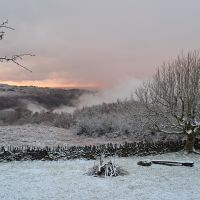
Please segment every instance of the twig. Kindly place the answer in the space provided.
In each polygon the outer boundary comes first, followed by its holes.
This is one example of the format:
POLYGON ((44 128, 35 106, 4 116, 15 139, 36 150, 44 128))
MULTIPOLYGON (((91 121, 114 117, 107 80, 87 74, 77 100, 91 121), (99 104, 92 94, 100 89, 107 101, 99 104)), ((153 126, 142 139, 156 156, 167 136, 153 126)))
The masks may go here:
POLYGON ((7 57, 7 56, 0 58, 0 62, 4 62, 4 61, 8 62, 12 62, 21 67, 30 72, 32 72, 30 69, 25 66, 24 66, 18 62, 18 60, 22 60, 24 56, 36 56, 33 54, 21 54, 19 55, 14 55, 11 57, 7 57))
MULTIPOLYGON (((5 21, 0 24, 0 29, 6 29, 15 30, 15 29, 9 26, 7 26, 8 22, 8 20, 5 21)), ((0 39, 1 41, 4 37, 5 33, 6 32, 2 31, 0 33, 0 39)))

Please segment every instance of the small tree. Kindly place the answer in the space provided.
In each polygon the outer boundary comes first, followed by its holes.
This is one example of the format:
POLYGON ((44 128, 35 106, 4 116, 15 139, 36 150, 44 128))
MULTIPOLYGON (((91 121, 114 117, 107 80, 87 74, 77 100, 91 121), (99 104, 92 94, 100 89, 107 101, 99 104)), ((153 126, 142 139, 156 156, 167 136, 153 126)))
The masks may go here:
MULTIPOLYGON (((20 67, 21 67, 30 72, 32 72, 31 70, 18 62, 18 60, 22 60, 24 56, 36 56, 32 54, 29 54, 25 53, 27 54, 22 54, 14 55, 10 57, 4 56, 5 57, 0 57, 0 62, 12 62, 20 67)), ((8 26, 8 20, 4 21, 4 22, 0 24, 0 40, 3 40, 5 35, 5 30, 15 30, 12 27, 8 26)))
POLYGON ((188 137, 184 149, 189 153, 194 152, 194 145, 195 139, 200 130, 200 59, 199 52, 194 51, 187 54, 182 54, 177 56, 177 58, 172 61, 165 63, 161 67, 157 69, 156 73, 150 81, 144 83, 141 87, 136 90, 136 94, 140 102, 145 106, 147 113, 148 120, 148 124, 149 128, 155 131, 172 134, 175 133, 180 134, 184 134, 188 137))

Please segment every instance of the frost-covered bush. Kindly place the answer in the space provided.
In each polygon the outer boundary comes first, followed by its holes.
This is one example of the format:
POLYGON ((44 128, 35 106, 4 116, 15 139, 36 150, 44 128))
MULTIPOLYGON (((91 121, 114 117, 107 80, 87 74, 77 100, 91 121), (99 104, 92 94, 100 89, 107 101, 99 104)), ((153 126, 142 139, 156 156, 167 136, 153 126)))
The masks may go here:
POLYGON ((52 125, 60 128, 67 128, 67 129, 71 127, 74 123, 73 116, 69 113, 56 113, 52 114, 56 117, 53 118, 52 125))
POLYGON ((32 113, 31 111, 25 110, 27 111, 23 111, 20 117, 15 123, 18 124, 25 124, 29 123, 34 124, 46 124, 62 128, 69 128, 71 127, 73 123, 73 119, 71 114, 67 113, 63 113, 45 112, 46 111, 32 113))
POLYGON ((78 119, 77 118, 76 126, 77 134, 98 135, 99 137, 100 135, 104 135, 105 133, 116 132, 117 130, 118 129, 114 126, 112 116, 109 114, 98 114, 96 115, 91 117, 86 115, 87 116, 82 117, 78 119))
POLYGON ((74 114, 75 124, 74 128, 75 128, 77 134, 94 135, 99 135, 97 136, 105 135, 110 136, 117 135, 115 136, 124 135, 128 135, 141 132, 143 128, 143 124, 142 119, 139 114, 144 110, 137 102, 133 101, 117 101, 119 102, 108 104, 104 103, 101 105, 89 107, 84 108, 80 110, 76 110, 74 114))

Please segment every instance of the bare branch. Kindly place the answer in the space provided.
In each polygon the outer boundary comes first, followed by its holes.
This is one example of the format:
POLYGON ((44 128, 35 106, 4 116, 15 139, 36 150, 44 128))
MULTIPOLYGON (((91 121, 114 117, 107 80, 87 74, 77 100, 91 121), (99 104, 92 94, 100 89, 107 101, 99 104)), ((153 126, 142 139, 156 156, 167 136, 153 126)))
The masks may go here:
MULTIPOLYGON (((12 62, 20 67, 25 69, 26 70, 30 72, 32 72, 29 68, 19 63, 18 60, 22 60, 24 56, 36 56, 32 54, 20 54, 18 55, 14 55, 10 57, 4 56, 6 57, 0 57, 0 62, 12 62)), ((1 30, 2 29, 6 29, 15 30, 15 29, 9 26, 8 25, 8 20, 5 21, 0 24, 0 29, 1 30)), ((1 32, 0 30, 0 35, 0 39, 1 41, 4 37, 5 33, 6 32, 2 30, 1 32)))
MULTIPOLYGON (((0 30, 2 29, 6 29, 15 30, 15 29, 9 26, 7 26, 8 22, 8 20, 5 21, 0 24, 0 30)), ((3 31, 0 31, 0 39, 1 41, 4 37, 5 33, 5 31, 1 30, 3 31)))
POLYGON ((5 62, 3 61, 8 62, 12 62, 21 67, 30 72, 32 72, 30 69, 24 66, 18 62, 18 60, 22 60, 24 56, 36 56, 32 54, 21 54, 19 55, 14 55, 11 57, 6 57, 6 56, 2 58, 0 58, 0 62, 5 62))
POLYGON ((12 30, 16 30, 15 29, 11 27, 6 25, 7 23, 8 25, 8 20, 4 21, 1 25, 0 23, 0 28, 4 28, 12 30))

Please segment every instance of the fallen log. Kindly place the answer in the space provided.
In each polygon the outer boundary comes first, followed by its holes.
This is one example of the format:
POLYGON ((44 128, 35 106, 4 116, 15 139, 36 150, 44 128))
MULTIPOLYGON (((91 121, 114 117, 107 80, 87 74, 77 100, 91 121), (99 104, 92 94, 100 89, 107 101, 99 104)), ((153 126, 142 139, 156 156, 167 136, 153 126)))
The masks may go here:
POLYGON ((194 166, 194 162, 185 162, 175 161, 171 161, 157 160, 152 160, 151 162, 154 164, 158 164, 172 166, 182 166, 193 167, 194 166))
POLYGON ((157 164, 171 166, 181 166, 192 167, 194 166, 194 162, 187 162, 173 161, 157 160, 143 160, 145 161, 140 161, 136 164, 143 166, 151 166, 153 164, 157 164))

